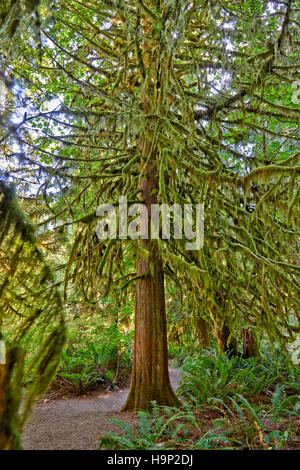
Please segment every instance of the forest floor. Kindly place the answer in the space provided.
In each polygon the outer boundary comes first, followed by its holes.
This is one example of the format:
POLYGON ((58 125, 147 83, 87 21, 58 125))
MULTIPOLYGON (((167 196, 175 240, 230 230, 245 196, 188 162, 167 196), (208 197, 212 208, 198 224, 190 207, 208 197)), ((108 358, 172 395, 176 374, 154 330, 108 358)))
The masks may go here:
MULTIPOLYGON (((134 413, 120 411, 126 400, 129 390, 130 389, 126 388, 108 393, 96 392, 92 395, 84 397, 60 399, 50 401, 46 399, 41 401, 34 409, 32 415, 26 424, 22 437, 24 449, 29 450, 94 450, 98 449, 100 436, 106 431, 120 432, 119 427, 109 421, 112 418, 120 419, 127 423, 134 424, 138 424, 138 416, 134 413)), ((181 378, 181 371, 177 369, 169 369, 171 383, 174 390, 178 389, 178 385, 181 378)))

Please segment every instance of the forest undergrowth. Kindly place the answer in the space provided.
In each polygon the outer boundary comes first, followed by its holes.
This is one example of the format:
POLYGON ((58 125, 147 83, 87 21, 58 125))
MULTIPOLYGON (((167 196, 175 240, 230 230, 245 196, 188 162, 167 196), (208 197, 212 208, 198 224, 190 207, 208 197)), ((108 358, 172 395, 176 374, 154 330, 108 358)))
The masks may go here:
POLYGON ((184 347, 170 347, 172 364, 182 365, 183 378, 177 393, 181 398, 182 409, 158 406, 154 401, 151 412, 139 411, 139 426, 131 425, 116 419, 112 420, 120 427, 120 433, 107 432, 101 439, 100 448, 113 449, 249 449, 299 449, 300 441, 299 434, 300 430, 299 417, 300 406, 299 395, 299 371, 291 364, 286 355, 265 349, 258 358, 244 359, 240 357, 229 358, 226 354, 217 355, 214 347, 188 355, 183 359, 184 347))

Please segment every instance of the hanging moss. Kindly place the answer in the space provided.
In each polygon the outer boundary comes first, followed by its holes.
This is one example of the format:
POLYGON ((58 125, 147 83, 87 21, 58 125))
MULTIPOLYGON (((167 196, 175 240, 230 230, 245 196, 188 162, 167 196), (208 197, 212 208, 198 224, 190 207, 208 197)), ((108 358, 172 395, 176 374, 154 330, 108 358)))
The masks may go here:
POLYGON ((56 369, 65 339, 64 311, 60 295, 56 289, 50 268, 46 264, 43 256, 37 247, 37 242, 33 225, 28 222, 17 201, 14 188, 0 180, 0 339, 6 344, 6 363, 0 366, 0 449, 18 449, 22 447, 20 433, 33 404, 33 400, 45 391, 56 369))
MULTIPOLYGON (((48 40, 53 42, 51 48, 45 47, 47 69, 24 69, 24 64, 32 64, 32 50, 25 46, 21 62, 19 56, 10 58, 17 76, 27 75, 30 79, 44 78, 44 90, 37 92, 36 85, 25 82, 37 107, 48 92, 63 98, 64 104, 59 111, 63 118, 54 113, 31 118, 32 125, 43 123, 48 132, 46 143, 42 132, 32 148, 32 137, 23 145, 29 155, 34 152, 34 159, 26 162, 22 171, 48 181, 60 191, 56 207, 44 204, 43 209, 50 214, 46 222, 69 218, 81 228, 74 242, 65 273, 65 289, 70 281, 84 288, 84 296, 93 302, 113 284, 132 289, 132 279, 137 279, 134 265, 141 251, 135 240, 116 240, 113 246, 95 238, 96 220, 93 215, 99 202, 117 204, 119 195, 126 195, 129 201, 141 195, 140 187, 150 165, 158 177, 150 195, 159 194, 163 202, 183 204, 205 203, 205 232, 203 249, 193 252, 184 250, 185 240, 159 240, 164 272, 171 281, 184 286, 190 305, 194 305, 211 324, 222 325, 224 319, 229 330, 235 335, 245 325, 257 327, 284 346, 288 335, 299 328, 299 268, 295 261, 299 253, 299 134, 298 130, 299 112, 291 100, 291 84, 296 78, 296 48, 290 47, 289 38, 295 35, 296 2, 274 3, 275 15, 269 15, 268 2, 258 2, 264 21, 258 23, 255 11, 249 11, 249 2, 232 2, 171 0, 160 1, 160 9, 155 9, 152 1, 95 1, 95 20, 91 21, 91 5, 70 6, 70 2, 60 2, 60 9, 53 13, 55 21, 45 25, 48 40), (91 60, 91 49, 104 61, 96 67, 91 60), (61 135, 51 134, 53 122, 58 122, 56 130, 61 135), (54 164, 44 165, 47 158, 54 164)), ((17 165, 12 176, 18 180, 17 165)))

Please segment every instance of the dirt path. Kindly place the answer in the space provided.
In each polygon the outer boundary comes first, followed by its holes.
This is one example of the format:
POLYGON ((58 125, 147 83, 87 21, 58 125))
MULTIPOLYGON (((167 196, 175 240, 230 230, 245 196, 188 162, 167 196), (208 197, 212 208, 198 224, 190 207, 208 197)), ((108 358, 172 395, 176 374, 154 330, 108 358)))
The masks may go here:
MULTIPOLYGON (((108 420, 111 418, 117 418, 130 423, 138 422, 135 413, 120 413, 121 408, 125 402, 129 389, 124 389, 108 394, 102 393, 97 395, 84 398, 62 399, 40 404, 35 408, 31 417, 25 427, 23 434, 23 445, 26 450, 93 450, 98 448, 99 442, 99 437, 105 430, 116 431, 120 429, 108 420)), ((181 372, 176 369, 169 369, 172 387, 176 390, 181 377, 181 372)))

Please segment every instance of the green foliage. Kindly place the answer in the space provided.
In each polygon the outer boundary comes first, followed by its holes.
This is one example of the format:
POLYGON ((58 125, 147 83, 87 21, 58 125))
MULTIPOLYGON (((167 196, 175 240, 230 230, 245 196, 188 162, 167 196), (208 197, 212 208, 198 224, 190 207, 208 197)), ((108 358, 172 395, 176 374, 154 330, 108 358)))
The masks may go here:
POLYGON ((24 23, 32 22, 32 17, 34 17, 34 22, 33 24, 35 32, 39 31, 39 10, 40 0, 7 0, 1 3, 0 10, 0 39, 8 41, 12 39, 16 33, 19 27, 24 23), (24 21, 24 16, 27 21, 24 21))
POLYGON ((186 359, 183 368, 185 373, 183 383, 179 389, 179 393, 190 400, 196 405, 214 403, 214 400, 220 401, 224 401, 231 397, 237 393, 242 393, 249 397, 253 397, 274 389, 275 386, 279 387, 275 396, 286 387, 292 392, 297 388, 297 373, 296 369, 289 361, 285 355, 281 355, 276 362, 274 359, 274 355, 265 351, 263 358, 259 359, 255 358, 250 358, 246 360, 239 357, 234 357, 230 358, 225 354, 216 355, 214 351, 210 349, 197 356, 186 359))
POLYGON ((152 402, 152 409, 150 412, 142 411, 138 412, 139 424, 135 426, 128 424, 116 419, 110 420, 114 423, 118 425, 123 432, 121 435, 111 432, 106 432, 105 436, 101 437, 100 444, 100 448, 121 449, 128 449, 132 450, 143 449, 159 449, 162 447, 165 449, 170 448, 183 440, 178 434, 188 435, 188 427, 199 429, 197 421, 190 407, 186 405, 184 410, 179 410, 175 408, 158 406, 156 402, 152 402))
POLYGON ((27 220, 16 199, 13 186, 0 181, 0 248, 2 255, 0 266, 0 339, 6 343, 6 365, 1 366, 0 383, 1 394, 0 415, 0 449, 12 449, 21 447, 20 433, 33 404, 34 399, 40 396, 46 389, 51 379, 56 371, 65 340, 65 326, 64 309, 60 293, 55 284, 53 274, 38 245, 34 227, 27 220))
MULTIPOLYGON (((293 43, 296 36, 298 2, 273 3, 257 1, 237 2, 211 2, 197 0, 191 9, 187 0, 163 2, 158 10, 146 2, 122 0, 116 3, 97 0, 87 3, 70 0, 51 10, 47 1, 32 0, 27 7, 28 14, 39 14, 43 31, 40 49, 32 47, 30 32, 24 28, 18 34, 16 53, 0 48, 4 74, 11 75, 12 68, 21 92, 11 91, 11 108, 21 98, 30 110, 16 131, 21 140, 26 157, 25 164, 21 156, 8 170, 22 191, 28 189, 23 173, 28 174, 38 190, 36 196, 40 206, 38 217, 40 224, 63 222, 79 226, 64 274, 65 283, 70 282, 84 290, 86 298, 92 301, 102 292, 105 298, 110 288, 132 287, 131 280, 136 279, 134 264, 140 252, 136 242, 123 241, 98 242, 94 236, 97 221, 94 215, 99 202, 116 204, 120 195, 136 201, 141 180, 151 166, 156 177, 154 190, 160 201, 181 204, 205 203, 205 244, 201 252, 184 252, 184 240, 164 240, 159 246, 166 274, 188 291, 189 303, 209 321, 220 324, 225 314, 231 332, 237 330, 243 322, 268 332, 272 341, 277 340, 285 348, 285 337, 298 328, 299 267, 294 261, 298 251, 299 195, 298 107, 292 100, 293 84, 297 77, 297 53, 293 43), (46 108, 55 97, 57 105, 53 111, 46 108)), ((4 156, 10 155, 11 135, 7 116, 1 136, 4 156)), ((13 6, 20 9, 26 2, 19 0, 2 6, 4 23, 13 6)))
POLYGON ((183 370, 189 374, 185 376, 184 383, 179 390, 180 395, 189 398, 195 405, 201 403, 213 403, 214 399, 222 400, 233 392, 232 384, 236 383, 235 373, 231 372, 238 360, 235 357, 229 360, 225 354, 215 357, 215 353, 213 356, 202 356, 199 362, 191 362, 187 361, 184 365, 183 370))
MULTIPOLYGON (((123 385, 126 382, 132 366, 132 353, 133 333, 132 328, 126 332, 119 325, 112 323, 112 318, 107 318, 95 313, 90 317, 86 312, 68 321, 68 339, 61 358, 58 373, 56 378, 52 385, 51 390, 57 394, 82 394, 90 391, 95 390, 103 385, 107 388, 114 389, 117 384, 123 385)), ((110 300, 106 305, 113 306, 110 300)))
MULTIPOLYGON (((63 0, 51 12, 47 0, 9 0, 0 6, 0 36, 1 83, 4 87, 5 102, 0 117, 1 160, 7 177, 15 181, 22 196, 35 195, 32 205, 28 204, 32 217, 42 228, 58 223, 77 227, 56 241, 67 242, 60 281, 65 284, 65 298, 76 288, 88 304, 97 303, 113 290, 121 305, 136 279, 136 258, 147 255, 134 240, 99 241, 95 234, 96 225, 95 210, 100 202, 116 204, 121 194, 134 202, 139 195, 141 179, 149 177, 149 166, 154 176, 154 190, 159 202, 166 201, 183 205, 201 202, 206 206, 204 249, 186 252, 184 246, 186 240, 159 240, 158 244, 165 274, 184 291, 185 311, 199 314, 215 327, 227 325, 232 334, 248 325, 268 334, 272 342, 278 341, 283 349, 299 330, 299 267, 295 261, 299 251, 299 108, 292 100, 293 84, 297 77, 297 1, 275 2, 252 1, 228 2, 197 0, 191 5, 188 0, 162 1, 159 9, 153 9, 149 1, 63 0), (32 38, 31 21, 34 16, 37 33, 43 32, 36 45, 32 38), (7 47, 13 37, 14 49, 7 47)), ((35 340, 33 365, 28 373, 28 385, 37 372, 46 379, 34 383, 41 392, 56 366, 64 338, 61 300, 52 276, 33 240, 33 229, 19 213, 1 218, 0 237, 5 258, 1 270, 1 315, 5 316, 4 335, 25 345, 27 334, 35 340), (46 336, 53 320, 57 334, 46 336)), ((273 403, 276 419, 292 410, 293 399, 288 396, 289 370, 284 372, 287 382, 280 380, 277 365, 232 360, 222 357, 212 360, 208 358, 184 365, 191 374, 181 390, 194 404, 224 404, 244 422, 249 412, 261 433, 260 416, 249 401, 253 394, 262 393, 278 384, 273 403), (241 397, 242 387, 247 395, 247 403, 241 397), (285 405, 279 406, 281 396, 285 405)), ((78 361, 92 357, 95 364, 101 362, 107 370, 121 348, 123 361, 128 361, 119 333, 110 328, 111 341, 91 342, 87 349, 72 351, 78 361)), ((91 369, 65 371, 75 383, 88 383, 91 369)), ((182 331, 190 322, 180 317, 182 331)))

